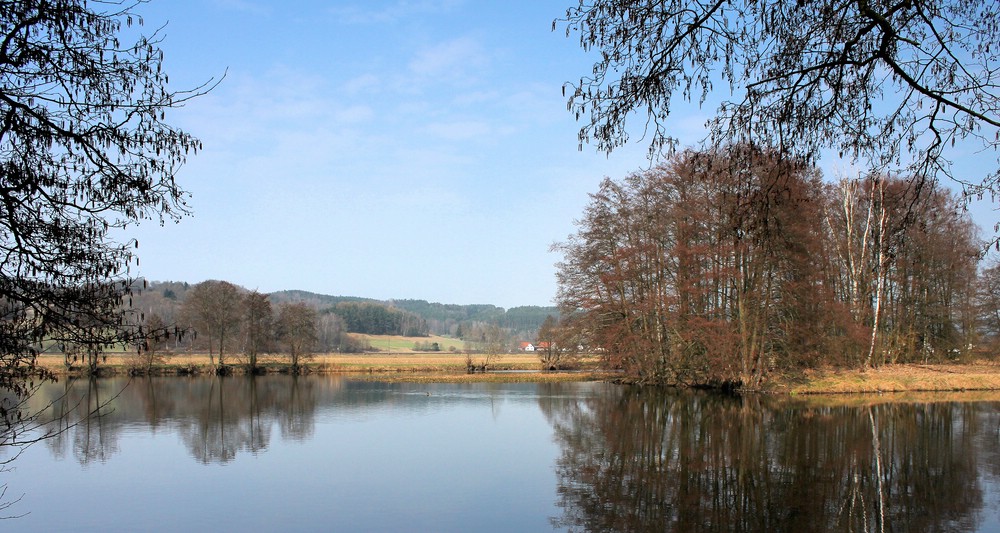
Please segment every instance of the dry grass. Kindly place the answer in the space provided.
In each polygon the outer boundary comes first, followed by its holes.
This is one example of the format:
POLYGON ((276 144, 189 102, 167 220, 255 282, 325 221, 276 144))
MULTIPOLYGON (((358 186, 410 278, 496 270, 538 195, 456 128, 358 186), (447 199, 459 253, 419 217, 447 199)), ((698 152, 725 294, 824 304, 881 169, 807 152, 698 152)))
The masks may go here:
MULTIPOLYGON (((466 355, 459 353, 433 352, 411 352, 403 353, 345 354, 317 354, 305 361, 310 371, 333 373, 362 373, 387 377, 391 374, 435 373, 434 378, 465 381, 547 381, 559 379, 559 373, 498 374, 486 374, 491 378, 466 377, 466 355)), ((186 353, 164 356, 162 364, 154 365, 154 370, 160 373, 169 374, 181 371, 211 372, 208 353, 186 353)), ((502 355, 491 365, 491 370, 540 371, 540 361, 536 355, 516 353, 502 355)), ((112 372, 126 372, 136 356, 129 354, 108 354, 107 360, 102 360, 100 366, 112 372)), ((62 354, 39 356, 39 364, 58 374, 65 374, 71 371, 65 367, 62 354)), ((259 364, 271 371, 279 371, 287 367, 288 361, 286 357, 274 355, 258 357, 259 364)), ((227 365, 246 365, 245 358, 238 355, 226 355, 227 365)), ((582 369, 593 371, 597 365, 596 358, 583 360, 582 369)), ((581 380, 592 374, 566 373, 581 380)), ((428 377, 413 377, 431 381, 428 377)), ((81 362, 73 366, 82 366, 81 362)))
POLYGON ((777 401, 785 402, 784 405, 792 405, 804 407, 869 407, 884 404, 894 404, 907 403, 922 404, 956 402, 1000 402, 1000 390, 990 390, 986 391, 968 391, 962 392, 940 391, 878 393, 804 394, 776 396, 777 401))
MULTIPOLYGON (((923 398, 929 396, 940 402, 943 398, 960 397, 966 400, 1000 400, 1000 365, 988 363, 975 363, 962 365, 891 365, 866 371, 832 369, 812 370, 776 378, 767 385, 766 392, 794 396, 817 395, 857 395, 856 401, 869 402, 881 395, 892 401, 928 401, 923 398)), ((501 356, 491 369, 521 371, 513 373, 466 374, 465 354, 441 352, 431 353, 411 352, 407 353, 340 354, 318 354, 306 362, 312 372, 363 374, 368 379, 387 381, 433 382, 505 382, 582 381, 612 378, 598 370, 597 357, 584 358, 580 372, 540 372, 540 362, 535 354, 515 353, 501 356)), ((164 374, 187 372, 211 372, 207 353, 169 355, 154 370, 164 374)), ((108 354, 107 360, 101 362, 101 367, 114 372, 126 372, 134 356, 130 354, 108 354)), ((39 364, 58 374, 68 374, 61 354, 40 356, 39 364)), ((287 370, 287 359, 279 356, 260 357, 260 363, 271 371, 287 370)), ((239 356, 227 356, 227 364, 243 365, 247 362, 239 356)))
POLYGON ((608 380, 609 375, 599 372, 540 372, 496 373, 451 373, 447 372, 427 373, 373 373, 360 375, 362 379, 383 382, 432 383, 520 383, 525 382, 536 383, 596 381, 608 380))
MULTIPOLYGON (((433 353, 325 354, 313 357, 312 363, 318 367, 334 371, 388 372, 397 371, 466 371, 466 355, 459 353, 433 353)), ((540 360, 534 354, 506 354, 499 357, 493 365, 493 370, 536 370, 540 368, 540 360)))
POLYGON ((771 392, 794 394, 816 394, 901 393, 959 391, 1000 391, 1000 365, 978 363, 963 365, 924 365, 916 364, 890 365, 865 371, 851 370, 813 370, 776 379, 767 389, 771 392))

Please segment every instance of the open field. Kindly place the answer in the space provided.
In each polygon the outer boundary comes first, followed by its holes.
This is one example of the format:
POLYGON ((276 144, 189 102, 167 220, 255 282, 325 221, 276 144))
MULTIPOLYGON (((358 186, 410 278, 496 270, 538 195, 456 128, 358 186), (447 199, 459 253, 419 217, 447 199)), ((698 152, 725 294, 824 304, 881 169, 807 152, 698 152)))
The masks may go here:
POLYGON ((429 352, 418 352, 412 348, 418 343, 423 344, 438 343, 441 352, 461 351, 464 347, 464 341, 455 338, 433 335, 426 337, 407 337, 395 335, 377 335, 357 334, 351 333, 352 336, 367 342, 373 349, 394 353, 431 353, 429 352))

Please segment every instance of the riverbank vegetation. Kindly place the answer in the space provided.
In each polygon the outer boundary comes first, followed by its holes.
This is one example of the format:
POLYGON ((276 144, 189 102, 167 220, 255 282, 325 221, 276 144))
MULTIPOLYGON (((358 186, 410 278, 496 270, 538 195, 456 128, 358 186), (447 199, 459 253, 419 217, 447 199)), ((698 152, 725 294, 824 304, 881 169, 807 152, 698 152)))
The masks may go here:
MULTIPOLYGON (((433 353, 405 351, 394 353, 377 353, 355 354, 329 353, 314 354, 308 359, 300 362, 299 373, 346 373, 384 376, 393 375, 422 374, 431 379, 451 379, 469 373, 467 367, 467 354, 459 352, 433 353)), ((107 353, 101 365, 101 375, 128 374, 175 375, 214 374, 218 366, 207 352, 160 355, 152 365, 147 366, 145 353, 119 353, 107 353)), ((490 371, 521 381, 525 379, 505 373, 512 372, 533 375, 547 375, 559 372, 542 372, 537 355, 528 353, 498 353, 491 356, 490 371)), ((291 373, 295 371, 287 355, 279 353, 269 354, 260 353, 257 357, 257 369, 252 371, 246 355, 235 355, 230 358, 230 374, 271 373, 291 373)), ((86 374, 89 369, 84 366, 67 366, 60 355, 46 355, 38 358, 38 364, 55 375, 68 376, 86 374)), ((580 358, 572 374, 584 379, 597 374, 605 375, 599 368, 599 358, 595 356, 580 358)), ((505 378, 481 378, 501 380, 505 378)))
MULTIPOLYGON (((629 381, 623 373, 608 371, 603 365, 604 357, 596 354, 580 354, 574 371, 551 371, 541 368, 537 354, 519 353, 499 354, 491 362, 491 372, 468 373, 466 366, 466 355, 460 352, 438 353, 398 352, 358 354, 321 353, 303 362, 297 373, 344 374, 360 379, 396 382, 477 382, 629 381)), ((767 393, 798 396, 845 394, 885 394, 887 399, 904 399, 913 393, 967 393, 1000 394, 1000 363, 973 362, 966 364, 891 364, 868 370, 837 368, 805 369, 772 377, 761 389, 767 393)), ((217 366, 210 364, 208 353, 184 353, 160 357, 151 367, 140 369, 139 374, 166 376, 207 375, 215 373, 217 366)), ((102 363, 100 373, 105 376, 135 374, 143 355, 132 353, 110 353, 102 363)), ((88 373, 86 367, 67 367, 60 355, 40 356, 37 363, 59 379, 88 373)), ((279 354, 260 354, 256 374, 294 373, 287 356, 279 354)), ((229 374, 251 374, 245 356, 233 356, 229 374)))
POLYGON ((757 389, 779 375, 820 367, 867 369, 891 364, 967 361, 992 354, 998 342, 996 266, 977 272, 981 244, 974 225, 952 193, 928 183, 917 189, 895 176, 869 175, 826 182, 815 167, 775 152, 747 146, 728 146, 706 151, 685 151, 649 171, 635 173, 621 180, 606 179, 591 199, 574 235, 554 248, 565 255, 558 272, 563 346, 583 346, 602 355, 605 364, 639 383, 713 385, 757 389))
MULTIPOLYGON (((766 391, 795 395, 826 394, 870 394, 941 392, 987 392, 1000 393, 1000 365, 980 363, 954 364, 925 364, 914 363, 887 365, 864 371, 840 368, 809 369, 784 374, 774 379, 764 387, 766 391)), ((1000 398, 996 393, 988 396, 994 400, 1000 398)))
MULTIPOLYGON (((770 71, 773 62, 747 61, 748 71, 731 70, 740 55, 724 54, 723 78, 736 83, 763 75, 757 87, 714 123, 712 149, 682 152, 647 171, 603 183, 579 221, 578 232, 560 245, 558 308, 436 304, 420 300, 378 301, 289 291, 268 296, 221 280, 149 286, 128 276, 138 242, 114 243, 113 232, 144 220, 179 220, 189 213, 186 192, 175 181, 176 171, 201 145, 195 138, 165 123, 166 112, 211 89, 212 82, 188 91, 169 91, 157 38, 138 37, 133 46, 118 47, 121 27, 141 20, 130 6, 98 13, 83 3, 6 5, 0 15, 10 54, 22 58, 2 86, 9 123, 2 140, 14 148, 5 154, 4 266, 0 282, 0 388, 13 393, 14 401, 0 404, 0 418, 8 417, 36 379, 58 372, 98 374, 126 369, 131 373, 314 371, 352 368, 353 363, 312 361, 315 352, 368 353, 380 348, 370 335, 417 337, 410 346, 384 347, 446 356, 466 371, 504 370, 502 353, 533 342, 530 367, 558 370, 586 367, 595 356, 607 373, 629 382, 766 389, 799 379, 825 382, 827 369, 862 373, 819 389, 882 390, 927 386, 922 379, 903 384, 869 383, 876 370, 989 359, 1000 347, 1000 266, 978 263, 983 245, 959 198, 937 185, 937 174, 955 177, 941 154, 946 142, 980 140, 983 148, 997 148, 998 139, 975 128, 996 128, 993 69, 966 71, 947 49, 967 39, 988 50, 997 30, 936 36, 932 54, 914 63, 933 78, 908 77, 887 46, 850 46, 837 63, 814 65, 793 21, 822 20, 815 35, 827 35, 829 20, 797 16, 814 7, 792 7, 738 34, 730 34, 719 4, 693 22, 655 10, 639 15, 610 1, 567 11, 567 30, 581 30, 584 47, 622 46, 595 65, 596 74, 628 63, 630 80, 646 79, 653 84, 618 83, 601 75, 571 84, 570 109, 590 119, 580 137, 610 151, 627 137, 623 125, 632 108, 645 102, 652 117, 653 150, 674 144, 661 127, 679 80, 705 82, 717 54, 685 55, 707 35, 729 39, 735 50, 756 57, 761 42, 785 42, 780 55, 800 72, 827 71, 884 61, 896 68, 896 86, 913 89, 887 123, 870 115, 883 85, 868 69, 858 92, 810 81, 801 87, 770 71), (821 149, 832 148, 873 163, 863 175, 824 180, 815 165, 821 149), (805 96, 817 87, 837 112, 818 113, 805 96), (650 49, 664 52, 651 65, 682 67, 642 72, 650 49), (182 363, 178 353, 207 353, 208 363, 182 363), (666 41, 655 28, 688 28, 666 41), (966 118, 940 119, 948 108, 966 118), (662 80, 690 68, 698 74, 662 80), (116 362, 116 349, 136 354, 116 362), (852 59, 847 52, 879 53, 852 59), (764 88, 778 99, 761 99, 764 88)), ((871 29, 941 24, 966 13, 953 5, 941 15, 893 20, 863 8, 857 43, 869 43, 871 29)), ((993 178, 977 185, 957 178, 968 195, 995 192, 993 178)), ((992 388, 992 382, 965 377, 945 387, 992 388)), ((366 359, 361 371, 389 371, 366 359)), ((887 15, 912 17, 911 5, 887 15)), ((897 42, 915 45, 922 30, 897 42)), ((751 18, 774 10, 755 6, 751 18)))

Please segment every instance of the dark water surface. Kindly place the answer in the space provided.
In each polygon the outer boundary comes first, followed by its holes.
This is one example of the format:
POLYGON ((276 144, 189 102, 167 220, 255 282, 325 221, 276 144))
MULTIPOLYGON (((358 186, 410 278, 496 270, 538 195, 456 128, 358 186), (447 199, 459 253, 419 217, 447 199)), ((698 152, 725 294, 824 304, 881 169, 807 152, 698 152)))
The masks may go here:
POLYGON ((0 530, 29 531, 762 531, 923 531, 1000 532, 1000 404, 985 402, 895 403, 837 406, 761 397, 739 398, 588 383, 550 384, 385 384, 332 376, 114 379, 47 385, 34 400, 55 402, 57 411, 72 411, 56 423, 67 431, 26 449, 0 476, 6 487, 7 515, 28 514, 0 522, 0 530), (102 417, 81 418, 78 413, 98 405, 102 417))

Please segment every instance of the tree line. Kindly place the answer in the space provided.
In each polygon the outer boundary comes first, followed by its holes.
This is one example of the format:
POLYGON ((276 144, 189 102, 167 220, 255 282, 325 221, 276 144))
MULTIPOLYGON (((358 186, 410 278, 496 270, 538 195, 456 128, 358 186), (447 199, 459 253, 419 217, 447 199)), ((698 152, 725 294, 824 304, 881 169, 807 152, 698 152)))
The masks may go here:
MULTIPOLYGON (((558 315, 558 308, 554 306, 518 306, 507 309, 491 304, 448 304, 412 299, 379 300, 352 296, 333 296, 298 290, 285 290, 268 294, 272 303, 295 302, 305 302, 323 312, 334 312, 346 320, 350 332, 373 334, 389 334, 413 336, 440 335, 474 341, 481 338, 484 330, 494 324, 506 330, 511 338, 522 339, 532 339, 547 317, 558 315)), ((184 293, 183 283, 171 282, 155 282, 156 288, 170 288, 175 295, 184 293)))
MULTIPOLYGON (((307 348, 320 352, 358 352, 372 350, 371 346, 356 334, 426 337, 432 333, 441 335, 431 327, 447 325, 444 334, 466 341, 467 350, 505 352, 515 348, 517 339, 535 339, 542 322, 558 313, 556 308, 527 306, 507 310, 491 305, 449 305, 413 300, 383 302, 366 298, 329 296, 300 291, 284 291, 266 295, 223 281, 212 280, 194 285, 182 282, 146 282, 140 279, 133 288, 133 303, 143 328, 153 336, 140 358, 147 367, 160 357, 165 349, 178 350, 196 349, 208 351, 211 364, 225 365, 236 355, 256 368, 258 354, 287 350, 288 344, 281 341, 280 336, 286 329, 274 327, 281 311, 293 305, 309 308, 314 313, 315 339, 307 348), (440 321, 443 314, 470 317, 460 322, 450 318, 440 321)), ((433 343, 416 343, 415 349, 433 350, 433 343)))
MULTIPOLYGON (((187 338, 188 347, 200 346, 207 348, 212 366, 225 373, 227 367, 227 355, 230 363, 235 353, 243 357, 250 371, 260 371, 260 354, 279 352, 287 354, 293 372, 298 372, 302 367, 303 360, 311 355, 317 347, 320 339, 321 324, 319 315, 314 308, 302 302, 284 303, 273 307, 267 295, 254 290, 247 290, 225 281, 209 280, 190 287, 185 293, 183 300, 177 303, 173 316, 167 319, 151 309, 141 315, 145 341, 138 352, 146 370, 158 359, 157 355, 172 342, 177 346, 187 338)), ((176 294, 168 287, 162 293, 167 300, 167 294, 176 294)))
POLYGON ((644 383, 710 383, 757 387, 773 372, 824 365, 868 367, 895 362, 940 361, 968 355, 975 348, 999 340, 995 304, 990 303, 977 270, 981 246, 975 226, 953 194, 928 182, 917 188, 901 177, 875 174, 829 182, 810 163, 742 144, 707 150, 681 152, 650 170, 603 182, 578 221, 576 233, 554 247, 565 255, 558 267, 558 301, 563 311, 562 334, 602 354, 606 364, 644 383))
POLYGON ((343 319, 349 331, 358 333, 378 335, 399 335, 411 337, 425 337, 429 335, 429 328, 426 321, 415 314, 397 308, 370 302, 340 302, 328 310, 343 319))

